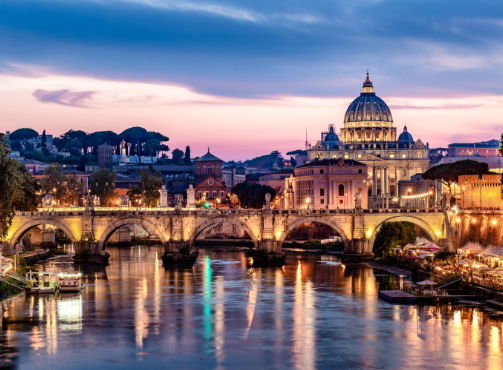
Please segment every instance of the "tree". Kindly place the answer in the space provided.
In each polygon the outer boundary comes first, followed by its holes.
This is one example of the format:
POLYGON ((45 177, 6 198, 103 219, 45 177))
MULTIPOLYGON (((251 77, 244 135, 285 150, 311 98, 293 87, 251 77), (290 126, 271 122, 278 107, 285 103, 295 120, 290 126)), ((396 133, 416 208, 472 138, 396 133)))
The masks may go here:
POLYGON ((13 200, 13 207, 18 211, 36 211, 39 203, 40 203, 40 197, 39 193, 41 189, 41 186, 37 180, 28 170, 24 164, 19 163, 17 167, 18 177, 18 181, 16 187, 17 191, 15 196, 13 200))
POLYGON ((42 152, 38 150, 33 150, 35 151, 27 152, 25 154, 25 158, 28 159, 33 159, 42 162, 47 162, 47 158, 42 152))
POLYGON ((110 170, 102 168, 92 174, 90 179, 91 185, 90 189, 92 194, 96 195, 100 197, 101 205, 109 207, 115 205, 114 203, 116 199, 115 188, 115 182, 117 175, 115 172, 111 172, 110 170))
MULTIPOLYGON (((142 145, 148 138, 148 133, 146 129, 139 127, 133 127, 128 129, 127 129, 120 134, 121 138, 122 136, 126 142, 136 145, 136 152, 138 156, 141 156, 142 151, 141 149, 142 145)), ((139 161, 141 164, 141 157, 139 161)))
POLYGON ((65 192, 62 197, 60 201, 62 204, 69 205, 78 205, 78 201, 81 194, 83 190, 83 184, 78 180, 77 176, 73 174, 65 177, 67 178, 65 185, 65 192))
POLYGON ((46 147, 46 143, 47 139, 46 136, 46 132, 44 128, 41 140, 41 144, 42 148, 45 148, 46 147))
POLYGON ((295 168, 296 166, 296 161, 295 157, 291 156, 290 158, 291 166, 295 168))
POLYGON ((146 171, 138 171, 141 176, 141 181, 140 185, 136 188, 132 188, 127 191, 127 193, 130 198, 135 204, 137 206, 141 205, 144 206, 156 206, 157 202, 160 198, 160 190, 163 184, 161 172, 157 171, 153 176, 149 171, 145 170, 146 171))
POLYGON ((18 176, 17 170, 18 166, 16 161, 6 156, 10 153, 10 148, 7 144, 3 134, 0 134, 0 212, 0 242, 5 239, 12 222, 15 212, 13 202, 15 198, 17 190, 18 176))
POLYGON ((231 199, 234 193, 237 197, 241 206, 247 208, 253 208, 258 209, 262 208, 265 204, 265 196, 268 192, 273 200, 276 195, 276 190, 269 186, 256 183, 243 182, 232 187, 231 192, 231 199))
POLYGON ((44 175, 41 179, 40 182, 43 194, 50 194, 54 196, 56 201, 64 196, 66 189, 65 183, 66 181, 66 176, 63 172, 62 166, 58 163, 54 163, 44 169, 44 175))
POLYGON ((85 167, 88 162, 88 158, 89 159, 87 155, 82 155, 79 159, 79 163, 78 170, 81 171, 85 171, 85 167))
POLYGON ((489 173, 489 167, 487 163, 479 162, 471 160, 463 160, 451 163, 438 165, 427 170, 422 176, 425 180, 438 180, 445 184, 449 189, 449 193, 451 193, 451 187, 452 183, 458 183, 458 176, 474 174, 480 175, 489 173))
POLYGON ((173 162, 176 164, 179 164, 181 161, 184 155, 184 152, 177 148, 173 150, 172 154, 173 158, 173 162))
POLYGON ((185 165, 191 165, 190 148, 190 146, 187 146, 185 152, 184 161, 185 165))
POLYGON ((413 244, 417 237, 417 233, 412 223, 407 222, 384 222, 382 225, 376 235, 375 239, 373 252, 377 257, 386 258, 391 256, 393 252, 393 248, 403 247, 407 244, 413 244))
POLYGON ((71 204, 75 204, 83 190, 83 184, 79 182, 77 176, 73 175, 67 176, 64 173, 61 165, 57 163, 53 163, 52 165, 47 167, 44 171, 44 175, 40 181, 43 194, 50 194, 54 196, 56 202, 59 200, 61 204, 69 205, 71 204))
POLYGON ((21 128, 11 133, 9 137, 10 140, 17 140, 21 142, 22 142, 23 146, 25 146, 28 140, 35 137, 38 137, 38 132, 32 129, 28 128, 21 128))

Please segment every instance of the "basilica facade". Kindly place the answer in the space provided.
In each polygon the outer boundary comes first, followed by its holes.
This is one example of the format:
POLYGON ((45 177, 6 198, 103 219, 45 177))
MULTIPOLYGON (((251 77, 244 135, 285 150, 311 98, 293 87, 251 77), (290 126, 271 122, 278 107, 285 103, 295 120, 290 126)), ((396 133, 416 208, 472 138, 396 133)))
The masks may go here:
POLYGON ((321 139, 313 146, 309 146, 308 153, 308 161, 335 159, 354 160, 367 165, 367 189, 370 202, 382 204, 384 197, 386 205, 398 196, 398 181, 409 181, 414 174, 423 173, 429 168, 429 146, 419 139, 415 141, 406 126, 397 138, 397 129, 393 124, 392 114, 386 103, 376 95, 368 74, 363 86, 361 94, 349 106, 345 114, 343 127, 338 136, 333 125, 329 125, 328 131, 321 134, 321 139))

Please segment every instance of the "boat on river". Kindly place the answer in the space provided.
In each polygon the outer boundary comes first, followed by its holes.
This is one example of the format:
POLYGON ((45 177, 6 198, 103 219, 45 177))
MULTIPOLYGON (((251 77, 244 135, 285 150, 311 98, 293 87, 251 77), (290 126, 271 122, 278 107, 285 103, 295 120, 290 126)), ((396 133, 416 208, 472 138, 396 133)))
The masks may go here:
POLYGON ((57 285, 53 278, 53 272, 35 272, 31 271, 26 274, 26 292, 29 294, 43 294, 54 293, 55 289, 57 285))
POLYGON ((74 269, 73 264, 70 263, 67 270, 62 272, 58 273, 58 289, 61 293, 68 292, 80 292, 82 289, 82 285, 81 278, 82 274, 74 269))

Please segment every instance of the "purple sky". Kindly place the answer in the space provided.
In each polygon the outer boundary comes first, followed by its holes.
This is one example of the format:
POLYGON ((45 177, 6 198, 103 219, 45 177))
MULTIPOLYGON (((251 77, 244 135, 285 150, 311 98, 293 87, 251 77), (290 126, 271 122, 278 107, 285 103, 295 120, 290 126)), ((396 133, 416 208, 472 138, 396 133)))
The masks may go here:
POLYGON ((309 140, 313 145, 330 122, 340 131, 346 108, 359 93, 368 67, 377 94, 389 104, 398 132, 406 123, 415 140, 419 138, 436 148, 457 141, 476 141, 499 138, 503 129, 502 79, 503 4, 497 1, 416 1, 278 1, 246 0, 238 1, 118 0, 107 1, 65 0, 5 1, 0 5, 0 131, 29 127, 57 135, 73 128, 89 132, 105 130, 121 131, 130 126, 140 126, 168 135, 170 149, 191 147, 193 156, 202 155, 209 145, 213 153, 225 160, 244 160, 276 150, 283 152, 304 148, 306 126, 309 140))

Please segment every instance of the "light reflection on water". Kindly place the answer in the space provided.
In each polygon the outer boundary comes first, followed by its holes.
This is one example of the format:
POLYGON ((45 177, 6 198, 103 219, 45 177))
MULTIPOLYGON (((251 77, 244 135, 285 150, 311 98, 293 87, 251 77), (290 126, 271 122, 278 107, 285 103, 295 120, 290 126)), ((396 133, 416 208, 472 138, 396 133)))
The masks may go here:
POLYGON ((204 368, 232 369, 281 368, 309 369, 326 368, 397 369, 464 369, 473 368, 500 369, 503 362, 502 321, 476 305, 413 306, 392 305, 377 298, 377 286, 391 285, 393 278, 386 273, 361 265, 342 265, 330 256, 289 255, 284 268, 248 268, 244 251, 202 250, 194 267, 164 269, 159 260, 162 250, 153 246, 138 246, 129 248, 108 248, 111 255, 110 266, 83 268, 85 290, 80 294, 64 294, 59 298, 50 295, 23 297, 3 303, 3 324, 0 333, 0 365, 22 369, 41 368, 104 369, 150 367, 185 369, 204 368))

